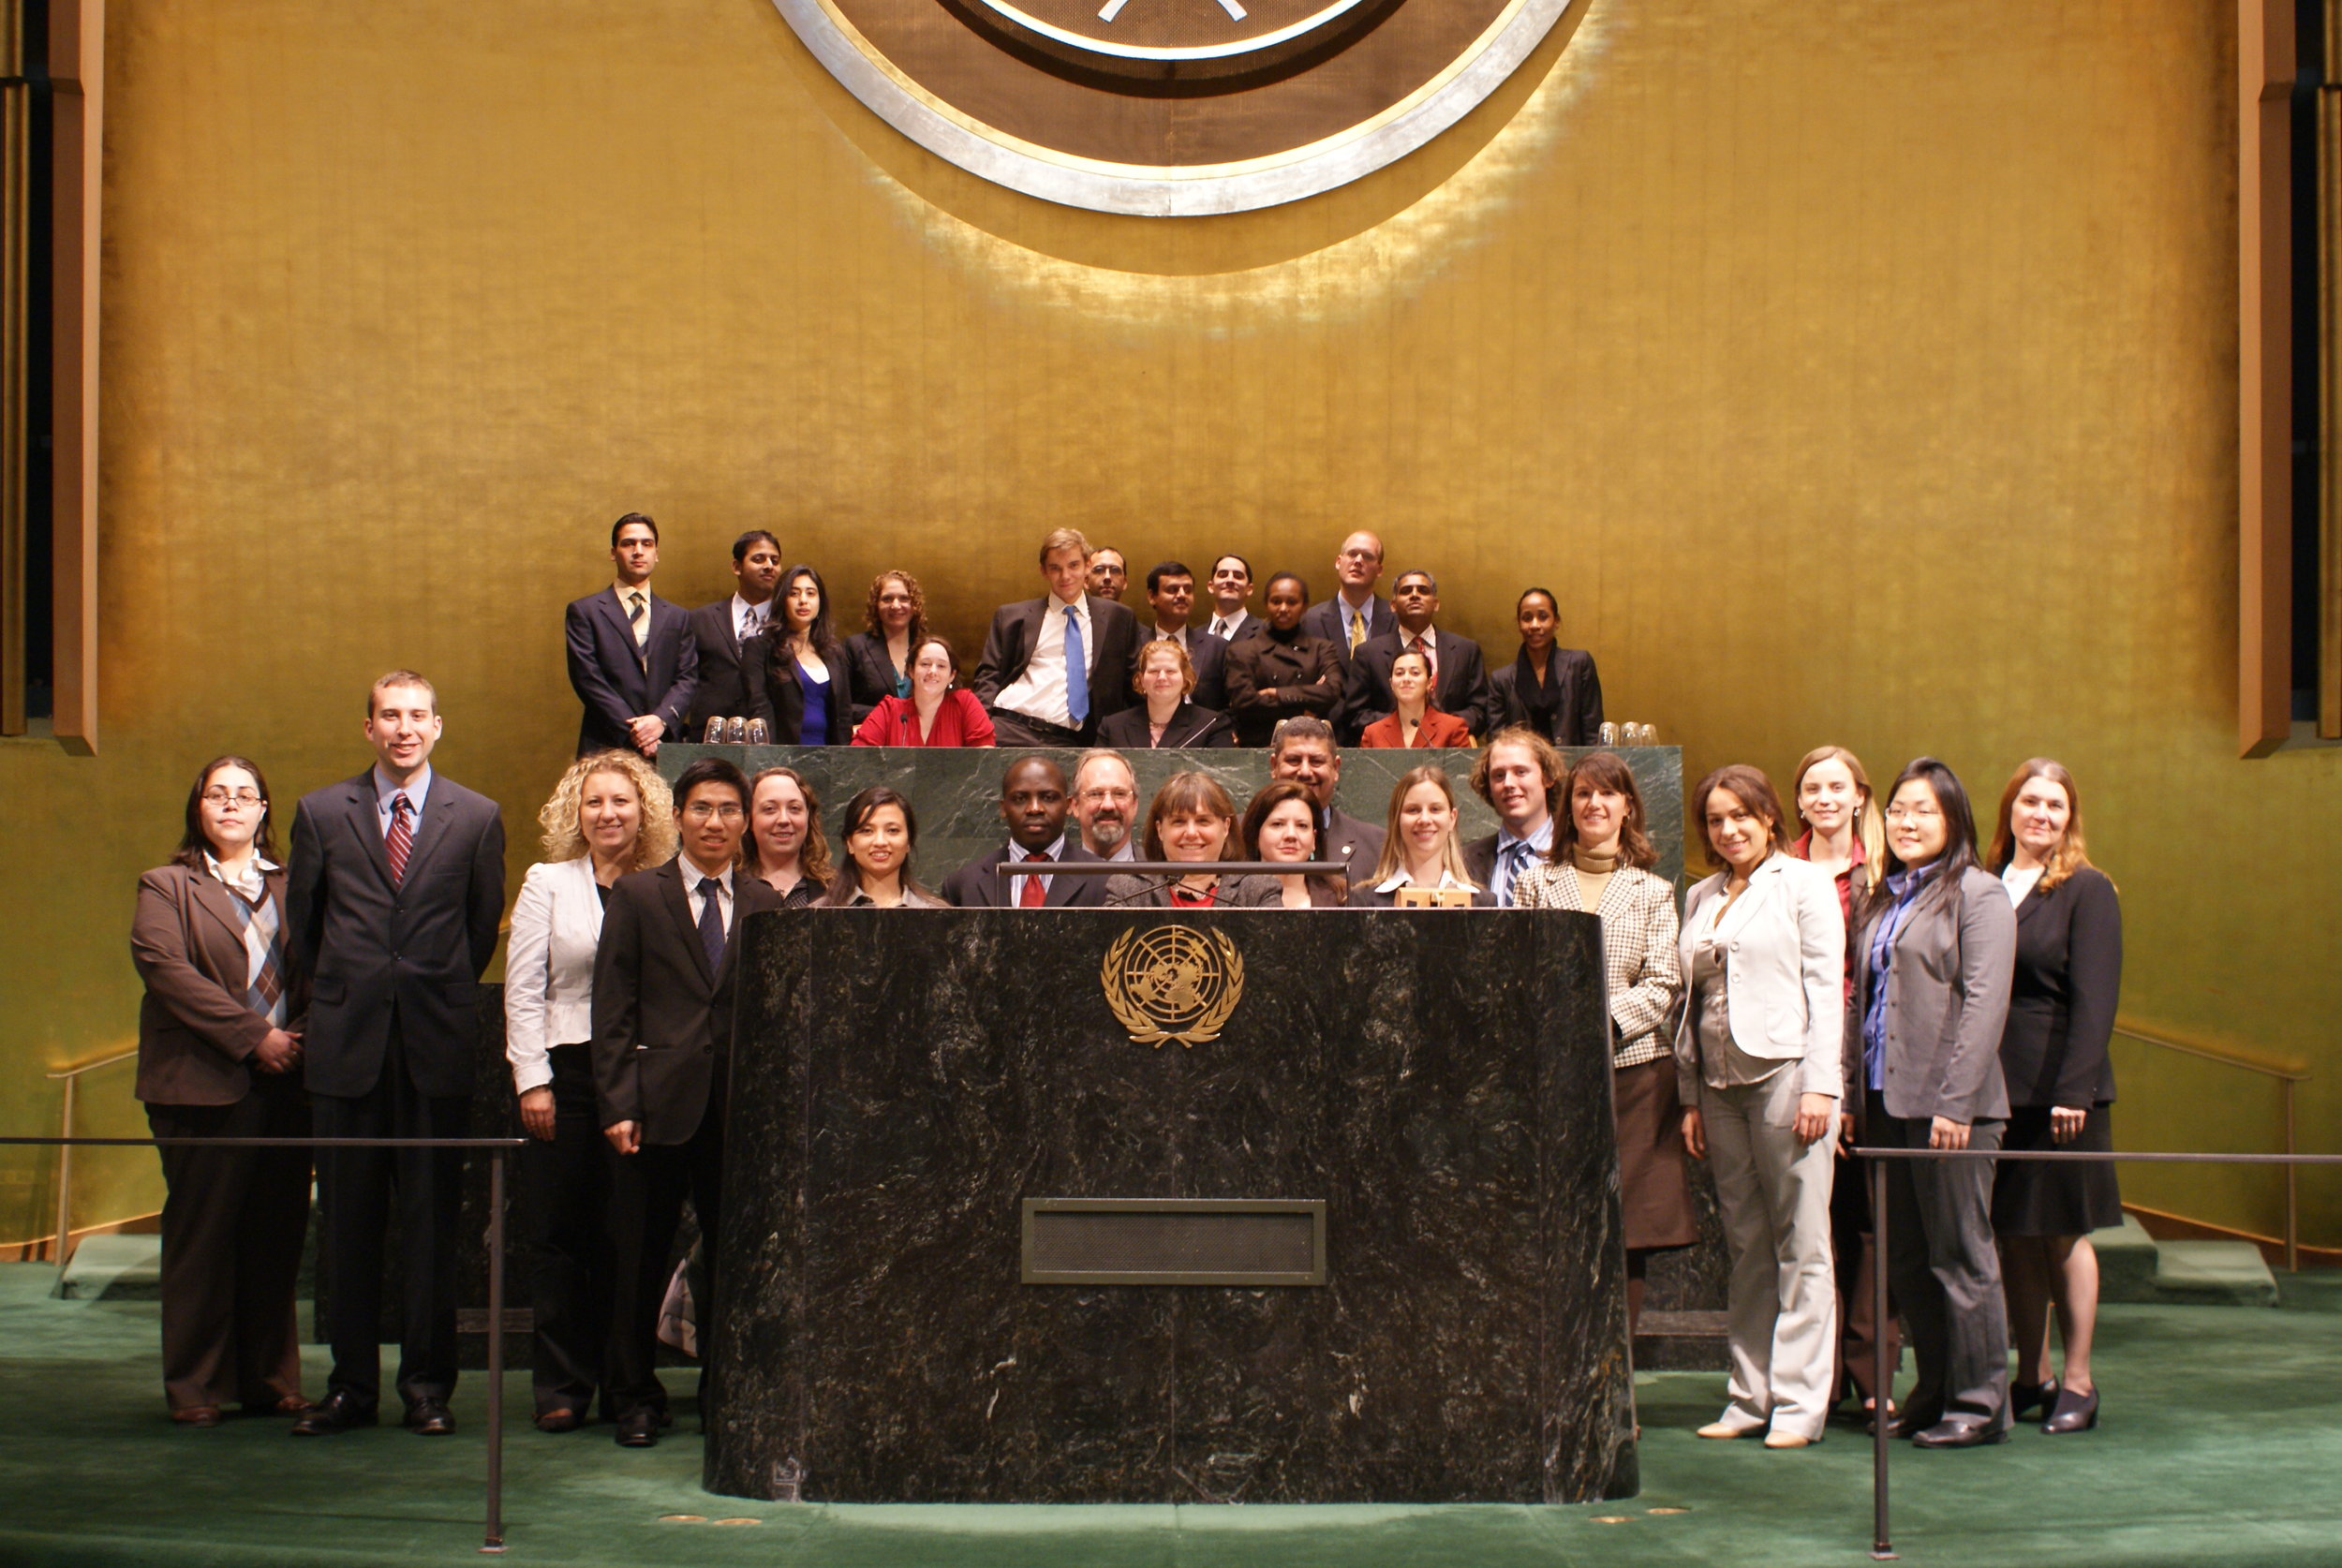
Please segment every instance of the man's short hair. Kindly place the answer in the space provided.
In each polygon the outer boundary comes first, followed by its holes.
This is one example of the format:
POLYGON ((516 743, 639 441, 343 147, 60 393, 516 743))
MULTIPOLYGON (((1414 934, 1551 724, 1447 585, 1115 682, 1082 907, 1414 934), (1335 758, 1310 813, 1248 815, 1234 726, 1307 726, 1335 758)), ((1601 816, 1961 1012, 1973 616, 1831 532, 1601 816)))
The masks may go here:
POLYGON ((1431 593, 1436 596, 1439 591, 1435 577, 1429 570, 1421 569, 1411 569, 1399 574, 1393 581, 1393 590, 1396 591, 1399 585, 1413 577, 1421 577, 1431 593))
POLYGON ((659 527, 655 521, 646 514, 631 511, 620 517, 612 526, 610 542, 613 549, 618 544, 621 532, 627 527, 633 525, 642 525, 648 528, 655 543, 660 540, 659 527))
POLYGON ((1110 762, 1121 765, 1132 777, 1134 792, 1136 787, 1135 772, 1123 753, 1113 748, 1094 747, 1085 750, 1077 759, 1073 777, 1072 790, 1078 792, 1082 777, 1095 763, 1110 762))
POLYGON ((679 814, 687 805, 693 790, 710 783, 734 790, 745 812, 752 796, 749 782, 741 768, 728 759, 718 757, 702 757, 689 763, 674 780, 672 791, 675 809, 679 814))
POLYGON ((370 719, 375 717, 379 694, 385 690, 396 688, 414 688, 422 689, 430 697, 432 712, 437 713, 436 687, 422 675, 410 670, 400 669, 391 672, 379 677, 370 688, 367 703, 366 717, 370 719))
POLYGON ((1011 781, 1020 770, 1030 765, 1039 764, 1056 774, 1060 789, 1066 788, 1065 776, 1061 765, 1053 759, 1038 753, 1027 753, 1015 757, 1004 769, 1001 779, 1001 794, 1004 799, 1009 791, 1011 781))
POLYGON ((732 548, 732 557, 735 565, 744 562, 746 555, 754 543, 761 541, 771 545, 778 555, 781 549, 776 535, 767 530, 759 528, 746 531, 736 539, 732 548))
POLYGON ((1224 553, 1214 558, 1210 570, 1216 574, 1219 565, 1228 560, 1236 560, 1243 570, 1248 581, 1253 577, 1253 570, 1246 557, 1234 553, 1224 553))
POLYGON ((1558 749, 1540 732, 1524 725, 1509 725, 1491 734, 1480 748, 1470 775, 1469 785, 1475 794, 1491 806, 1490 779, 1492 751, 1500 745, 1517 746, 1531 752, 1546 783, 1546 795, 1549 813, 1559 813, 1560 794, 1567 777, 1567 764, 1558 749))
POLYGON ((1167 576, 1183 576, 1189 578, 1193 584, 1194 573, 1182 563, 1175 561, 1164 561, 1149 570, 1146 577, 1146 591, 1150 597, 1159 591, 1161 580, 1167 576))
POLYGON ((1312 715, 1303 714, 1282 720, 1272 733, 1268 749, 1272 758, 1282 753, 1289 742, 1312 740, 1324 743, 1329 754, 1339 754, 1333 730, 1326 721, 1312 715))
POLYGON ((1089 540, 1077 528, 1060 527, 1049 531, 1042 541, 1038 557, 1039 564, 1045 567, 1051 555, 1067 548, 1079 550, 1085 565, 1092 552, 1089 540))

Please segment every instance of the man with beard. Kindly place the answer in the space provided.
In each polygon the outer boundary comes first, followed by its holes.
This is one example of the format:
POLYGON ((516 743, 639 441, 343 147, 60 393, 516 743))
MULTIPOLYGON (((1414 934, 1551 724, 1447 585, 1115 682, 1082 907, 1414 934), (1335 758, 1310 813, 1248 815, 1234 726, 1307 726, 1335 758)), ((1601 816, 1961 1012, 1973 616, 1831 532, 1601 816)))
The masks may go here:
POLYGON ((1119 751, 1099 747, 1083 753, 1076 765, 1072 812, 1078 823, 1082 848, 1095 857, 1111 861, 1131 861, 1136 858, 1134 828, 1138 807, 1134 773, 1119 751))

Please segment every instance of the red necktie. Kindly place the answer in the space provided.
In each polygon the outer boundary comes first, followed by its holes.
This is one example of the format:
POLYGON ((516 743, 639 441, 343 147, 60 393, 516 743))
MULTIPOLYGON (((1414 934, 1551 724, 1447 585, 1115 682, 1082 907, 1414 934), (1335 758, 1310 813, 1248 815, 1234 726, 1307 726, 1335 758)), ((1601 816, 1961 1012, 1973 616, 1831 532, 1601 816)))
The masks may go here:
MULTIPOLYGON (((1019 897, 1019 907, 1030 909, 1044 907, 1046 892, 1040 876, 1029 874, 1022 879, 1023 886, 1019 897)), ((1029 852, 1025 858, 1027 864, 1050 862, 1051 857, 1045 853, 1029 852)))
POLYGON ((412 829, 408 819, 412 809, 411 802, 403 791, 395 793, 393 802, 393 817, 386 843, 387 856, 394 886, 401 883, 412 844, 412 829))

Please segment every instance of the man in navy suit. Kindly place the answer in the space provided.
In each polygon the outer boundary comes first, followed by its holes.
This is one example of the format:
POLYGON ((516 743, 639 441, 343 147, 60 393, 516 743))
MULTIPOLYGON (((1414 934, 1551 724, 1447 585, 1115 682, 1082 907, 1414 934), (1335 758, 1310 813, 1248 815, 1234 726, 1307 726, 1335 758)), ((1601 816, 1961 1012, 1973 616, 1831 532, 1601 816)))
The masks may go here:
MULTIPOLYGON (((1326 640, 1335 647, 1346 687, 1355 653, 1370 639, 1397 629, 1397 619, 1390 604, 1373 595, 1373 587, 1383 570, 1384 547, 1378 536, 1362 530, 1344 538, 1334 563, 1340 588, 1335 598, 1309 608, 1299 624, 1303 632, 1326 640)), ((1356 745, 1364 724, 1348 712, 1346 702, 1339 702, 1329 718, 1342 743, 1356 745)))
POLYGON ((1167 561, 1151 568, 1146 577, 1146 596, 1153 613, 1153 622, 1142 634, 1145 641, 1176 641, 1189 655, 1196 684, 1189 699, 1198 705, 1218 712, 1225 709, 1224 663, 1227 643, 1191 623, 1196 587, 1192 571, 1182 563, 1167 561))
POLYGON ((1001 878, 996 869, 1009 860, 1046 866, 1054 862, 1096 860, 1065 827, 1070 803, 1064 774, 1057 762, 1045 757, 1027 756, 1013 762, 1004 774, 1000 812, 1008 826, 1010 842, 951 873, 939 887, 940 895, 954 907, 1064 908, 1098 906, 1104 902, 1105 877, 1054 877, 1045 869, 1030 874, 1001 878))
POLYGON ((733 546, 733 570, 738 583, 734 594, 689 612, 689 628, 696 662, 696 682, 683 739, 700 740, 709 717, 747 717, 750 705, 742 660, 744 648, 766 632, 782 560, 778 540, 768 530, 752 529, 741 534, 733 546))
MULTIPOLYGON (((296 966, 314 976, 304 1063, 319 1137, 463 1137, 482 1045, 480 978, 496 950, 503 904, 504 836, 497 804, 432 771, 428 760, 443 727, 429 681, 401 670, 374 683, 364 728, 377 760, 364 774, 304 797, 293 825, 286 902, 287 947, 296 966)), ((454 1275, 463 1161, 461 1149, 322 1149, 317 1165, 323 1222, 319 1263, 331 1306, 324 1330, 334 1358, 326 1399, 295 1423, 295 1436, 328 1435, 378 1420, 382 1254, 392 1199, 396 1197, 405 1284, 401 1359, 395 1384, 410 1428, 428 1436, 453 1430, 447 1404, 456 1379, 454 1275)))
POLYGON ((1437 629, 1431 625, 1440 604, 1435 579, 1426 570, 1404 571, 1395 581, 1392 603, 1396 623, 1392 630, 1365 642, 1350 660, 1342 707, 1346 717, 1361 730, 1393 712, 1396 702, 1389 686, 1389 671, 1401 651, 1420 652, 1430 660, 1431 676, 1430 706, 1462 720, 1475 737, 1489 732, 1491 693, 1481 649, 1475 640, 1437 629))
POLYGON ((571 684, 584 706, 577 755, 598 750, 631 748, 652 758, 664 738, 683 739, 697 681, 697 652, 689 629, 687 611, 652 594, 648 582, 659 559, 657 523, 642 513, 629 513, 613 525, 610 554, 617 570, 615 585, 569 604, 564 621, 571 684))

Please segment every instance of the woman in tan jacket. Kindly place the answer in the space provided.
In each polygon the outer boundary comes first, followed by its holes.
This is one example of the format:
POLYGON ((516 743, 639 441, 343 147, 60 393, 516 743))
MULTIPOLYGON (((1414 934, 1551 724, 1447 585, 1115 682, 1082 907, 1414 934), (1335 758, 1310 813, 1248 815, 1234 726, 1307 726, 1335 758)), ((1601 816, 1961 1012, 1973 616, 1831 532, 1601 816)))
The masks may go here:
MULTIPOLYGON (((306 984, 290 970, 284 930, 284 872, 274 861, 267 786, 257 764, 230 755, 205 765, 188 793, 184 837, 170 863, 142 875, 131 935, 132 959, 147 989, 141 1007, 137 1091, 157 1138, 305 1137, 311 1126, 299 1070, 306 984)), ((165 1392, 174 1421, 198 1427, 215 1427, 230 1398, 254 1414, 297 1414, 310 1408, 301 1393, 294 1292, 308 1214, 310 1158, 306 1148, 212 1148, 197 1145, 159 1148, 168 1191, 162 1217, 161 1308, 165 1392)))

